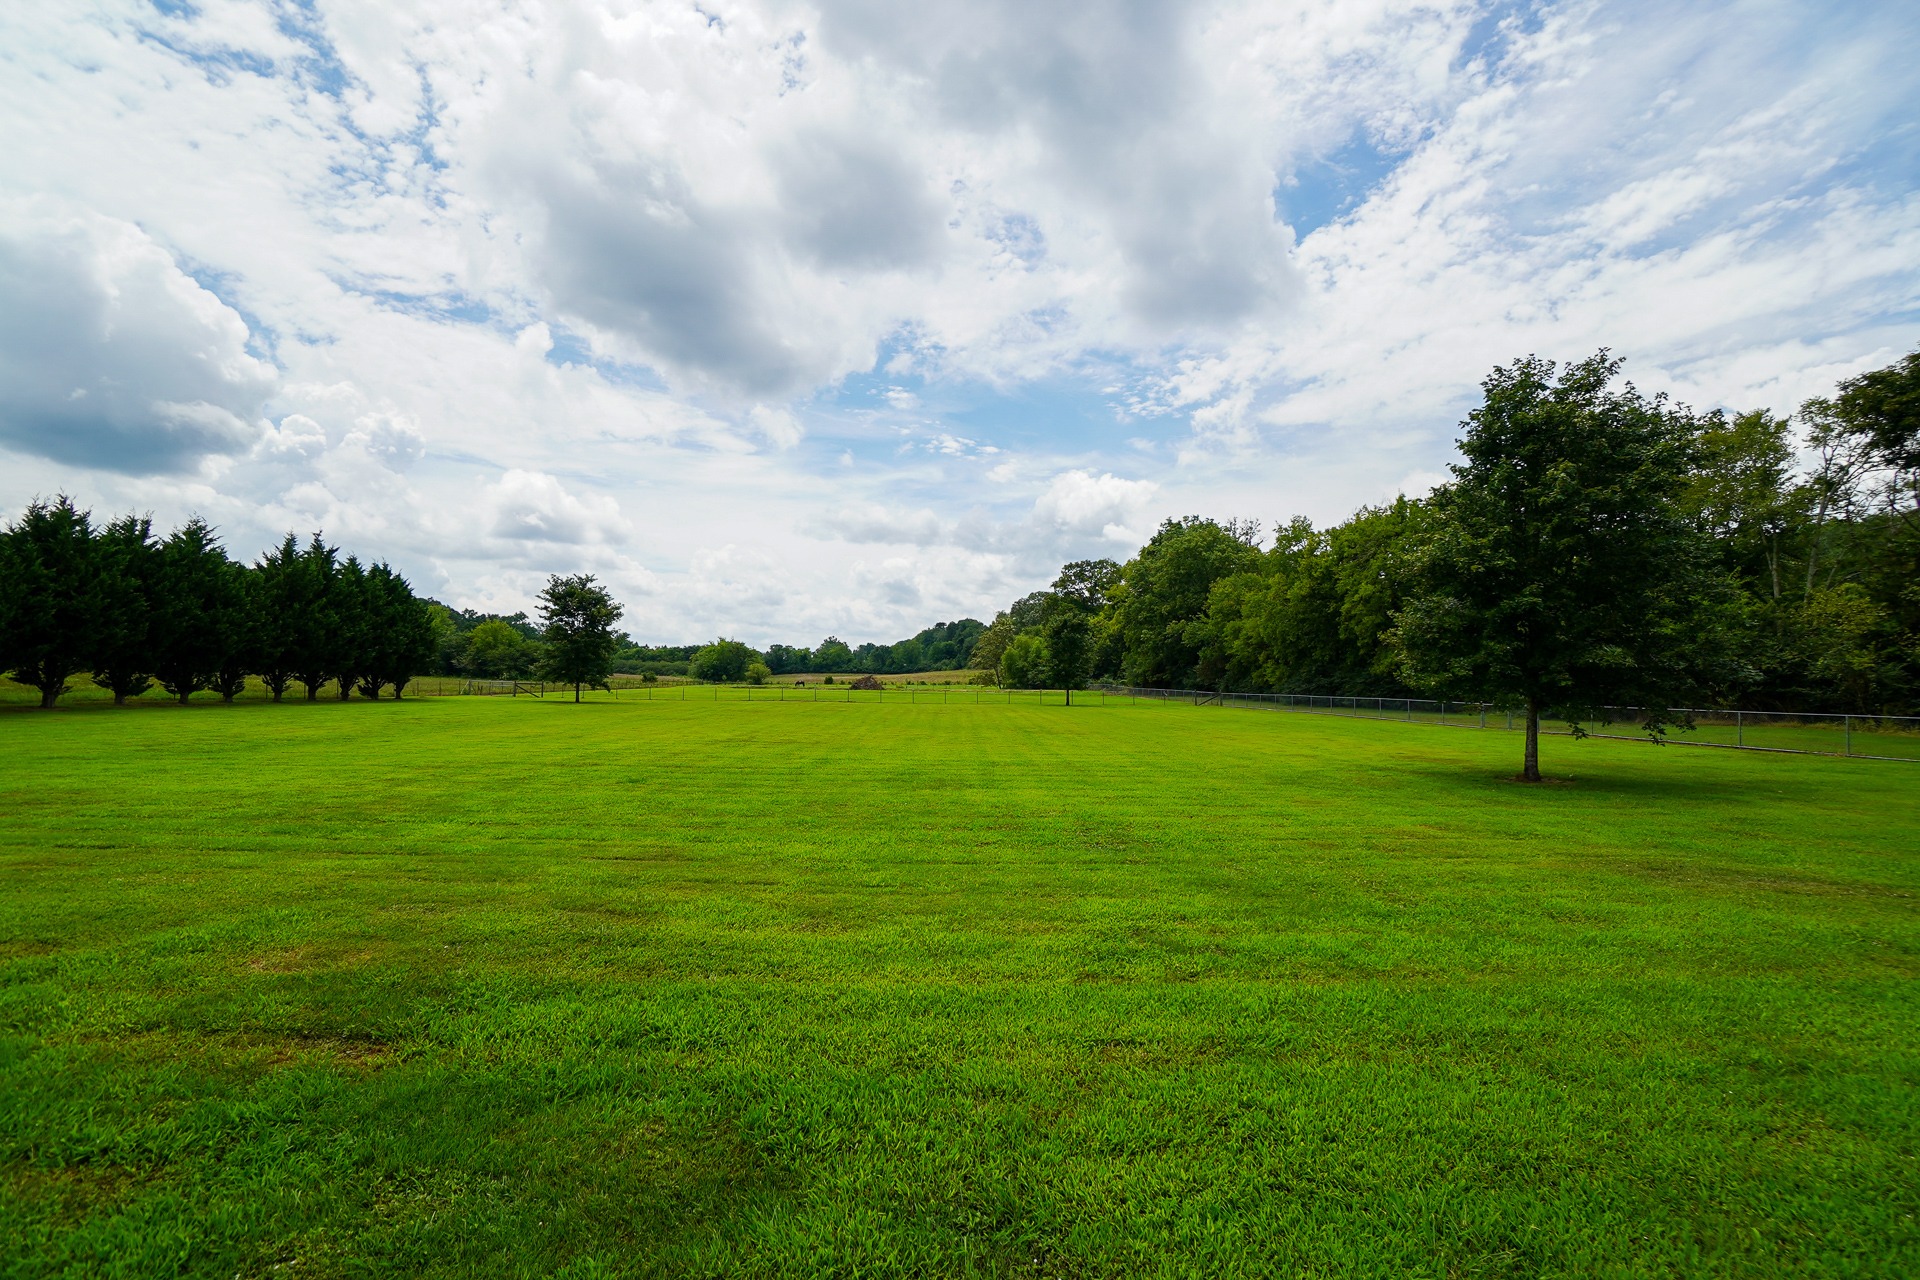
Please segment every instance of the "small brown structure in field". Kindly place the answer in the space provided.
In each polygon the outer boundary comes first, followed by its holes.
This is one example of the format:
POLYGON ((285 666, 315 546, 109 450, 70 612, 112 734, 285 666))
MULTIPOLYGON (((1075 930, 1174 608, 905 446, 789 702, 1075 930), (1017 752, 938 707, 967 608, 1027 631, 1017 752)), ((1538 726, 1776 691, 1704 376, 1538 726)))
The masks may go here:
POLYGON ((864 675, 851 682, 851 688, 858 690, 879 690, 884 687, 881 681, 872 675, 864 675))

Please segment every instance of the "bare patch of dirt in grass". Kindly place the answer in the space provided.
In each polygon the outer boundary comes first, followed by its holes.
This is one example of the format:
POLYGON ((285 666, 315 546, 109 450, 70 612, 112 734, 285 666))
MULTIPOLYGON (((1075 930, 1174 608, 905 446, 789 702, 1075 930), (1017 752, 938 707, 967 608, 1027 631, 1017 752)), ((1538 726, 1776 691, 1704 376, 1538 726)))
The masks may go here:
POLYGON ((1916 896, 1914 891, 1866 882, 1852 882, 1774 871, 1749 871, 1730 868, 1679 866, 1664 863, 1643 862, 1618 865, 1630 873, 1676 885, 1682 884, 1729 891, 1759 891, 1818 897, 1859 897, 1909 899, 1916 896))
POLYGON ((317 1061, 371 1072, 395 1064, 400 1056, 391 1044, 377 1040, 326 1036, 283 1035, 270 1038, 248 1038, 267 1050, 262 1062, 271 1068, 317 1061))
POLYGON ((72 1222, 129 1199, 134 1193, 156 1181, 160 1174, 115 1164, 83 1163, 48 1169, 21 1164, 10 1165, 0 1172, 0 1191, 35 1217, 72 1222))
POLYGON ((289 948, 255 956, 245 962, 247 968, 258 973, 287 974, 307 971, 312 967, 305 962, 306 948, 289 948))

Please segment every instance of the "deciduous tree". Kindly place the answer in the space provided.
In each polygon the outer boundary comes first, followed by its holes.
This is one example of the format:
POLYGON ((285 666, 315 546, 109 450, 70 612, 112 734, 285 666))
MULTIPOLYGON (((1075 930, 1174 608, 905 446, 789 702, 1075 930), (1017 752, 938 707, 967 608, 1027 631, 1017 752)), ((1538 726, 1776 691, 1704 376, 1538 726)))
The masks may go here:
POLYGON ((736 683, 744 678, 749 666, 759 660, 757 652, 743 642, 721 638, 699 650, 691 660, 689 674, 700 680, 723 683, 736 683))
POLYGON ((606 687, 618 641, 612 628, 624 612, 592 575, 553 576, 539 595, 545 647, 543 667, 549 679, 574 686, 576 703, 580 701, 582 687, 606 687))
POLYGON ((1435 527, 1417 571, 1415 595, 1400 613, 1396 637, 1407 679, 1436 693, 1518 707, 1526 717, 1523 780, 1539 782, 1538 730, 1541 714, 1555 709, 1572 721, 1603 716, 1606 705, 1644 706, 1650 730, 1659 730, 1668 710, 1697 689, 1720 651, 1716 608, 1728 595, 1710 549, 1680 500, 1692 467, 1693 421, 1665 400, 1613 385, 1621 363, 1604 351, 1564 368, 1533 356, 1495 370, 1483 383, 1485 401, 1469 415, 1453 480, 1433 495, 1435 527))

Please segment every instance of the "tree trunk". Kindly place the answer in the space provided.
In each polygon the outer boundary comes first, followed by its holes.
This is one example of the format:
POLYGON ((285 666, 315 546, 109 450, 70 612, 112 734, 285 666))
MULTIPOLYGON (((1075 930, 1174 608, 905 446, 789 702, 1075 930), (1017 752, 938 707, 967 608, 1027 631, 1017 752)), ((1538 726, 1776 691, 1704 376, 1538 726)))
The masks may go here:
POLYGON ((186 705, 189 701, 192 691, 183 689, 178 695, 178 700, 181 705, 186 705))
POLYGON ((1814 534, 1809 550, 1806 580, 1803 597, 1810 597, 1813 588, 1819 556, 1824 538, 1824 522, 1828 506, 1828 496, 1823 492, 1818 505, 1814 521, 1814 534))
POLYGON ((116 707, 125 707, 127 699, 127 695, 124 691, 115 690, 113 701, 116 707))
POLYGON ((235 692, 228 689, 221 689, 222 703, 231 704, 235 701, 235 692))
POLYGON ((42 687, 40 705, 41 709, 51 709, 55 707, 58 694, 57 686, 48 685, 42 687))
POLYGON ((282 702, 283 686, 277 685, 272 688, 272 702, 277 703, 282 702))
POLYGON ((575 688, 575 699, 576 704, 581 703, 581 688, 580 684, 576 683, 575 688))
POLYGON ((1530 784, 1542 781, 1538 761, 1539 707, 1537 701, 1530 698, 1527 704, 1523 774, 1521 780, 1530 784))

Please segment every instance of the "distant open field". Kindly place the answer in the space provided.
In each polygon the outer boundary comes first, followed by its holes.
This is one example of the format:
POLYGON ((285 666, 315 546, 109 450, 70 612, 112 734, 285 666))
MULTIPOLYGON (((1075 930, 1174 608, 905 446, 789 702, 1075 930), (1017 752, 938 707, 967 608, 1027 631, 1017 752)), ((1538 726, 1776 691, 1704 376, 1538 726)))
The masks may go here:
POLYGON ((1910 1276, 1920 1273, 1920 774, 1909 764, 1547 739, 1548 787, 1517 787, 1518 736, 1386 722, 1163 705, 634 699, 474 698, 0 712, 0 1275, 393 1276, 1910 1276))

